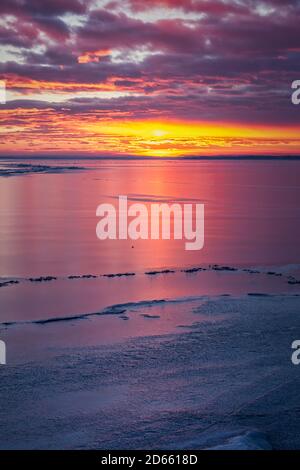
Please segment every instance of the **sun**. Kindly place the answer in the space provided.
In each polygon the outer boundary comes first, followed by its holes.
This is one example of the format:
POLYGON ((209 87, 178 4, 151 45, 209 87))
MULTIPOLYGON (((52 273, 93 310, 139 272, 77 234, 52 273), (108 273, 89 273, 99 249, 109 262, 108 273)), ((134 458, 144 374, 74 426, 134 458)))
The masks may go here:
POLYGON ((167 133, 167 131, 160 129, 155 129, 153 132, 153 136, 156 137, 164 137, 167 133))

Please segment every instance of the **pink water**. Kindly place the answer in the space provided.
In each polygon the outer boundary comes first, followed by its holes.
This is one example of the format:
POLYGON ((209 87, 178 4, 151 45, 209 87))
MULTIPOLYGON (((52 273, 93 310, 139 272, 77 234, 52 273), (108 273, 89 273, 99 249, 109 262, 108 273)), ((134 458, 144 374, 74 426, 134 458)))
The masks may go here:
POLYGON ((189 161, 167 160, 139 161, 91 161, 63 162, 58 160, 43 162, 49 165, 75 164, 84 167, 83 171, 69 171, 56 174, 33 174, 5 177, 0 178, 0 276, 19 276, 60 275, 133 271, 138 272, 152 268, 187 266, 198 264, 214 263, 236 265, 283 265, 300 262, 300 212, 299 201, 300 161, 189 161), (118 195, 127 195, 130 200, 145 202, 158 201, 201 202, 205 204, 205 247, 200 251, 185 251, 183 241, 152 240, 101 241, 96 238, 96 209, 99 204, 105 202, 117 204, 118 195))

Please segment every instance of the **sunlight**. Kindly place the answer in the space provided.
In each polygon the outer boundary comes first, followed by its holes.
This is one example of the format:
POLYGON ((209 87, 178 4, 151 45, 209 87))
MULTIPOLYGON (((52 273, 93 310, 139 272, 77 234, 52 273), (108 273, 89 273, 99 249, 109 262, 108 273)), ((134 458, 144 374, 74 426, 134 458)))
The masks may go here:
POLYGON ((269 154, 277 152, 288 147, 291 153, 296 152, 299 142, 299 129, 295 127, 263 126, 243 126, 238 124, 176 121, 106 121, 96 122, 92 120, 88 122, 83 122, 80 128, 83 135, 89 135, 89 145, 93 146, 93 140, 97 141, 101 138, 102 149, 117 151, 124 154, 132 154, 142 156, 172 157, 186 155, 207 155, 231 153, 231 154, 252 153, 259 148, 264 152, 269 154))
POLYGON ((157 129, 153 131, 153 135, 156 137, 162 137, 166 135, 167 133, 166 131, 159 129, 157 129))

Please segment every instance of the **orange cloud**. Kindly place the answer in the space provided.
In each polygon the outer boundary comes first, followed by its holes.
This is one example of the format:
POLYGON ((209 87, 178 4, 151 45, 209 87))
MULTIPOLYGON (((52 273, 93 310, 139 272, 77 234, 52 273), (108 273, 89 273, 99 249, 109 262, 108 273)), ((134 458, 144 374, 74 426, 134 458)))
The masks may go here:
POLYGON ((97 112, 66 115, 63 111, 58 112, 52 108, 41 109, 24 109, 20 108, 15 110, 0 110, 0 154, 19 153, 25 154, 36 153, 56 153, 60 154, 69 153, 97 155, 124 155, 175 157, 197 155, 201 156, 218 155, 291 155, 299 154, 300 144, 300 127, 241 126, 236 124, 214 124, 202 122, 196 123, 187 122, 119 120, 113 117, 103 119, 97 112))
POLYGON ((107 49, 103 49, 105 50, 99 50, 91 52, 86 52, 78 57, 77 59, 78 63, 83 64, 93 62, 99 62, 102 57, 105 57, 110 55, 111 51, 107 49))

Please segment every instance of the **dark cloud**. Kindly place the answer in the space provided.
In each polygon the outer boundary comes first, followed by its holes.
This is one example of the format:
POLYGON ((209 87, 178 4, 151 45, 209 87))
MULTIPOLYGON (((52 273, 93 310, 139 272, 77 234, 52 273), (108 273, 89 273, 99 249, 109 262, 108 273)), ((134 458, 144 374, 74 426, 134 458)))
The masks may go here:
POLYGON ((36 15, 41 15, 46 17, 53 16, 58 16, 67 13, 83 14, 86 10, 90 2, 87 0, 1 0, 0 9, 1 14, 7 14, 19 16, 23 14, 35 16, 36 15))
POLYGON ((67 23, 60 18, 67 13, 83 15, 86 11, 90 2, 81 0, 1 0, 0 7, 0 12, 3 18, 6 18, 2 15, 9 15, 15 17, 15 22, 8 22, 4 29, 7 30, 7 35, 6 40, 1 38, 1 44, 9 44, 21 47, 31 47, 39 43, 39 36, 41 32, 53 40, 62 41, 66 40, 69 36, 70 30, 67 23), (27 42, 31 38, 31 45, 27 42))
POLYGON ((185 120, 214 122, 226 118, 228 122, 272 124, 294 124, 299 121, 299 111, 296 106, 290 106, 290 91, 288 87, 282 89, 280 95, 275 89, 267 90, 264 86, 258 87, 247 85, 241 90, 233 90, 231 86, 223 85, 219 82, 211 93, 207 94, 205 86, 202 91, 190 89, 189 84, 182 88, 181 93, 177 94, 165 92, 157 95, 123 96, 109 99, 95 98, 82 98, 70 99, 61 103, 23 99, 11 101, 2 106, 2 109, 12 110, 33 108, 41 110, 51 109, 57 113, 68 117, 76 114, 84 121, 85 117, 93 117, 98 121, 116 118, 125 120, 129 118, 134 120, 147 119, 175 118, 185 120))
POLYGON ((204 117, 209 120, 219 119, 220 112, 225 120, 244 120, 264 122, 292 122, 295 118, 296 108, 289 105, 290 83, 300 77, 300 37, 299 33, 300 1, 284 2, 277 0, 254 1, 250 0, 226 2, 219 0, 155 0, 148 2, 143 0, 113 1, 105 8, 93 8, 92 3, 75 0, 1 0, 0 11, 12 15, 17 19, 0 27, 0 44, 17 47, 25 63, 11 61, 0 64, 0 72, 12 89, 28 92, 33 82, 43 82, 42 90, 56 82, 60 92, 78 90, 101 90, 102 84, 105 90, 135 92, 137 96, 112 100, 81 100, 68 102, 68 111, 60 110, 59 105, 54 105, 56 112, 97 112, 102 115, 110 110, 120 116, 127 113, 134 117, 144 115, 163 116, 197 119, 204 117), (156 6, 171 9, 175 8, 192 15, 175 18, 161 17, 154 21, 152 16, 147 22, 147 12, 156 6), (66 13, 82 15, 82 24, 77 26, 66 19, 66 13), (136 11, 143 12, 143 20, 132 14, 136 11))

